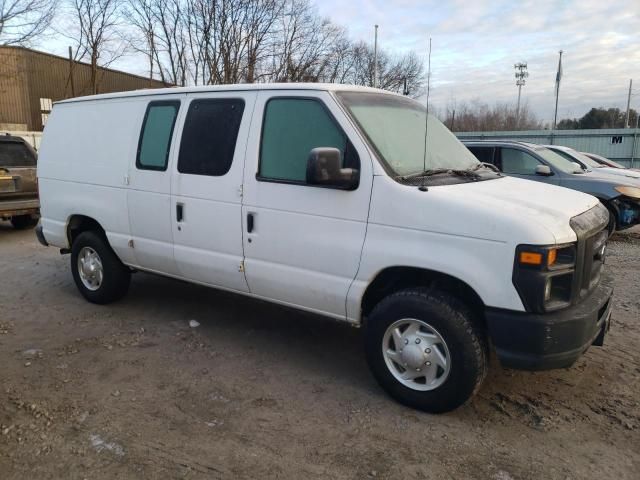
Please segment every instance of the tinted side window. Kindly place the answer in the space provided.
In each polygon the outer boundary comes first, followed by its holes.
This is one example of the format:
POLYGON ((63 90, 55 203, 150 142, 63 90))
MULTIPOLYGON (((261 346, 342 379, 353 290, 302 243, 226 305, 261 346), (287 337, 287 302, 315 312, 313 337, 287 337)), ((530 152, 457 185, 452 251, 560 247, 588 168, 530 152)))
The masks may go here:
POLYGON ((469 146, 468 148, 480 162, 484 162, 493 164, 494 162, 493 157, 494 147, 485 147, 469 146))
POLYGON ((267 103, 264 116, 260 154, 259 178, 298 183, 305 183, 307 160, 311 149, 319 147, 331 147, 339 149, 342 153, 343 167, 359 168, 359 160, 353 146, 320 101, 312 99, 284 98, 274 98, 267 103))
POLYGON ((36 159, 35 157, 25 144, 18 142, 12 142, 14 141, 7 142, 0 141, 0 167, 36 167, 36 159))
POLYGON ((233 159, 236 143, 244 108, 244 101, 240 99, 203 99, 192 101, 187 114, 182 135, 178 165, 179 173, 200 175, 219 176, 225 175, 230 169, 233 159))
POLYGON ((503 173, 507 174, 511 174, 534 175, 536 167, 540 162, 528 153, 521 150, 506 148, 501 148, 501 160, 503 173))
POLYGON ((143 124, 138 148, 136 164, 138 169, 158 170, 162 171, 166 170, 174 126, 180 102, 176 101, 161 101, 159 102, 152 102, 148 105, 143 124))

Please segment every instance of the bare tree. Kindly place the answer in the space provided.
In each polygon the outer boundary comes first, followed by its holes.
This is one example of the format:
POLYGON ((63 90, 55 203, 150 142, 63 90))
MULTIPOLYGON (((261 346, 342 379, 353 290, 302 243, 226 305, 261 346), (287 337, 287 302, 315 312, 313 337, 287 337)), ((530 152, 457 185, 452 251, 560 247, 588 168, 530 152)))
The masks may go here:
MULTIPOLYGON (((373 85, 373 48, 365 43, 350 40, 345 29, 320 16, 309 0, 122 0, 127 2, 126 15, 135 28, 136 36, 131 43, 137 51, 143 51, 147 58, 150 77, 155 73, 164 81, 178 85, 193 84, 220 84, 263 81, 297 82, 304 81, 321 81, 373 85)), ((402 93, 406 83, 412 95, 419 96, 423 82, 423 64, 413 52, 398 56, 381 51, 378 56, 378 68, 381 87, 402 93)))
POLYGON ((27 44, 35 38, 43 34, 49 27, 53 18, 57 5, 57 0, 0 0, 0 45, 22 45, 27 44))
POLYGON ((516 105, 508 103, 497 103, 492 106, 478 100, 470 102, 457 102, 453 99, 446 107, 443 115, 440 115, 442 121, 453 131, 501 131, 535 129, 542 129, 543 125, 531 110, 526 102, 520 107, 519 120, 516 116, 516 105))
POLYGON ((120 0, 69 0, 75 17, 77 31, 74 38, 78 44, 76 58, 89 58, 91 69, 90 83, 91 87, 91 93, 98 93, 99 80, 98 76, 99 66, 107 66, 121 56, 124 51, 124 42, 117 36, 120 17, 120 0))
MULTIPOLYGON (((148 62, 149 74, 149 79, 153 80, 158 57, 158 52, 156 42, 156 25, 153 8, 154 4, 153 0, 129 0, 123 11, 124 15, 135 28, 135 33, 129 36, 128 40, 129 44, 133 50, 145 56, 148 62)), ((158 72, 162 76, 163 72, 158 72)))

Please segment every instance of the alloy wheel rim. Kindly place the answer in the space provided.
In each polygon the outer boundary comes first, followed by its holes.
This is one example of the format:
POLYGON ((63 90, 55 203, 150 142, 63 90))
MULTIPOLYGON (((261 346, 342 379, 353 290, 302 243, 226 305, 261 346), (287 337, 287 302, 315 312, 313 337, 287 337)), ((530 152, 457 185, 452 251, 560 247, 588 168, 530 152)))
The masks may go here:
POLYGON ((432 326, 421 320, 410 318, 404 318, 395 322, 388 327, 383 337, 382 351, 386 366, 395 379, 408 388, 418 391, 429 391, 438 388, 445 382, 449 375, 451 367, 451 356, 447 345, 441 334, 432 326))
POLYGON ((94 249, 90 247, 83 247, 78 254, 77 266, 80 278, 85 288, 91 291, 95 291, 99 289, 102 283, 104 275, 104 271, 100 257, 94 249))

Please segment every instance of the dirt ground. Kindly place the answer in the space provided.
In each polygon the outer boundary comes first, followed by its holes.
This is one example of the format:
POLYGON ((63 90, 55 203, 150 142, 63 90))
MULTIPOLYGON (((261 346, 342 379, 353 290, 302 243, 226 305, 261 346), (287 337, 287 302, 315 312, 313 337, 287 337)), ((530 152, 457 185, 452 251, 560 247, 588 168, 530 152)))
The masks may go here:
POLYGON ((616 293, 614 323, 603 348, 593 348, 570 369, 536 373, 503 370, 493 359, 491 372, 477 398, 453 413, 435 416, 408 409, 390 400, 375 383, 365 363, 358 330, 341 324, 226 293, 145 274, 134 275, 128 297, 116 304, 101 307, 87 303, 76 290, 69 269, 69 257, 37 244, 33 231, 15 231, 0 221, 0 475, 1 479, 88 478, 310 478, 544 479, 638 479, 640 459, 640 230, 617 235, 610 244, 607 265, 615 277, 616 293), (198 328, 188 327, 191 319, 201 322, 198 328))

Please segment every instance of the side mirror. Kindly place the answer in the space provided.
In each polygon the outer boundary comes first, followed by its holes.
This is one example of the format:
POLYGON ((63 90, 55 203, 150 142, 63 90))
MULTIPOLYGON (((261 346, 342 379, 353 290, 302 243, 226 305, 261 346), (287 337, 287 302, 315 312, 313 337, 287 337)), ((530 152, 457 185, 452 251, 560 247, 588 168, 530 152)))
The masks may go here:
POLYGON ((553 175, 553 173, 549 166, 545 165, 537 165, 535 171, 537 175, 545 176, 549 176, 553 175))
POLYGON ((311 185, 330 186, 348 190, 352 190, 357 187, 359 180, 359 170, 350 168, 342 168, 341 153, 337 148, 321 147, 312 149, 309 154, 307 162, 306 178, 306 182, 311 185))
POLYGON ((584 167, 580 164, 576 162, 571 162, 574 167, 574 171, 580 172, 588 170, 588 168, 584 167))

